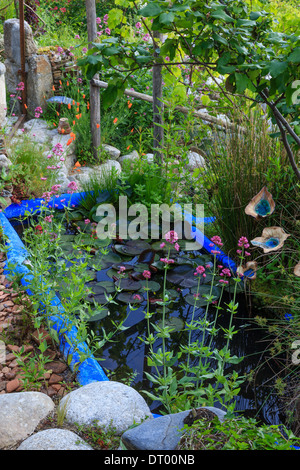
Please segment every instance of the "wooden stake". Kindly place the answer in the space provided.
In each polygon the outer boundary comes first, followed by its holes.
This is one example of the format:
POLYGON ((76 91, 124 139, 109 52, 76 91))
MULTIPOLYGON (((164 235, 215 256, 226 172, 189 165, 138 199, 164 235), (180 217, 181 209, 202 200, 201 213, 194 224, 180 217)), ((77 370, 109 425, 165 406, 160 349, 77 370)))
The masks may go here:
MULTIPOLYGON (((162 70, 162 66, 155 66, 152 71, 153 91, 153 145, 154 159, 158 162, 162 162, 162 155, 160 150, 163 146, 164 142, 164 130, 162 126, 163 124, 163 113, 164 109, 163 100, 162 70)), ((154 41, 157 39, 162 41, 162 34, 154 30, 153 35, 154 41)), ((154 57, 159 57, 159 53, 154 52, 154 57)), ((154 51, 156 48, 154 46, 154 51)))
MULTIPOLYGON (((93 155, 95 160, 99 161, 101 152, 100 146, 101 144, 100 107, 100 94, 98 90, 90 82, 90 111, 91 131, 92 137, 93 155)), ((87 28, 89 45, 89 49, 93 47, 91 43, 97 38, 96 8, 95 0, 85 0, 86 8, 87 24, 87 28)), ((95 80, 99 79, 99 75, 97 74, 93 77, 95 80)))

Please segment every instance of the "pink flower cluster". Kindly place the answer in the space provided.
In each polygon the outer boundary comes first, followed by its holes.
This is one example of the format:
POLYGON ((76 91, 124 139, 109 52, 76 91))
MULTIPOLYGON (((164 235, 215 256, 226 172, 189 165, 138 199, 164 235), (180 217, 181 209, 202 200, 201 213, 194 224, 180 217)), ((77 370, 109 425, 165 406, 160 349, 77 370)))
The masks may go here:
POLYGON ((198 265, 196 268, 195 273, 194 271, 194 276, 201 275, 205 278, 206 277, 205 270, 204 266, 198 265))
POLYGON ((38 119, 43 112, 42 108, 39 106, 35 108, 35 118, 36 118, 38 119))
POLYGON ((151 277, 151 272, 147 270, 144 270, 143 275, 145 279, 150 279, 151 277))
MULTIPOLYGON (((243 236, 238 241, 238 246, 243 249, 241 249, 237 249, 237 254, 242 255, 244 249, 246 249, 250 247, 250 246, 249 242, 247 238, 243 236)), ((251 256, 251 253, 244 251, 245 256, 251 256)))

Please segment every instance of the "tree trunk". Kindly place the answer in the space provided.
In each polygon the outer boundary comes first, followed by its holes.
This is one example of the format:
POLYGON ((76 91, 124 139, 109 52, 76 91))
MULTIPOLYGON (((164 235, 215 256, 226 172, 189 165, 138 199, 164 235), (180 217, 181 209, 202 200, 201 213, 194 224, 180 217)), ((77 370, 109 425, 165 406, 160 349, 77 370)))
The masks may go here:
MULTIPOLYGON (((91 131, 92 137, 93 155, 95 160, 98 161, 100 160, 101 150, 100 145, 101 145, 100 110, 100 94, 99 90, 90 83, 90 111, 91 131)), ((87 23, 87 28, 89 45, 89 49, 93 47, 91 43, 97 38, 96 8, 95 0, 85 0, 86 7, 87 23)), ((97 73, 93 78, 97 80, 100 77, 97 73)))
MULTIPOLYGON (((163 96, 162 73, 162 66, 157 65, 153 67, 153 138, 154 160, 161 163, 162 157, 162 152, 159 150, 163 147, 164 141, 164 130, 161 126, 163 123, 163 111, 164 107, 162 102, 163 96)), ((157 39, 162 40, 162 34, 155 31, 153 34, 154 40, 157 39)), ((155 52, 156 48, 154 44, 154 57, 158 57, 159 53, 155 52)))

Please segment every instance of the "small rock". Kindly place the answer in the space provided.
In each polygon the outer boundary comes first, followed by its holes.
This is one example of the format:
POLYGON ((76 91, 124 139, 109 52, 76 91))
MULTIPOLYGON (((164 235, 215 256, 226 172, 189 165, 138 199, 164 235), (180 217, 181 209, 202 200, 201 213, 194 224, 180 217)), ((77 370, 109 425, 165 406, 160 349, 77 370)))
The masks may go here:
POLYGON ((57 429, 46 429, 48 430, 41 431, 31 436, 21 443, 17 450, 93 450, 93 448, 77 435, 69 430, 57 429))
POLYGON ((109 159, 113 160, 117 160, 119 157, 121 153, 122 152, 118 149, 110 145, 104 144, 103 143, 102 148, 109 156, 109 159))
POLYGON ((52 374, 49 380, 49 385, 57 384, 58 383, 62 381, 63 381, 63 377, 61 375, 53 374, 52 374))
POLYGON ((67 369, 67 365, 65 363, 58 361, 51 361, 45 365, 45 369, 49 370, 53 370, 51 371, 56 374, 60 374, 66 370, 67 369))
POLYGON ((0 154, 0 174, 2 170, 3 169, 7 171, 8 171, 10 167, 12 164, 11 160, 5 155, 4 154, 0 154))
POLYGON ((17 389, 20 385, 19 379, 15 378, 15 379, 8 381, 6 387, 6 391, 7 393, 11 393, 17 390, 17 389))

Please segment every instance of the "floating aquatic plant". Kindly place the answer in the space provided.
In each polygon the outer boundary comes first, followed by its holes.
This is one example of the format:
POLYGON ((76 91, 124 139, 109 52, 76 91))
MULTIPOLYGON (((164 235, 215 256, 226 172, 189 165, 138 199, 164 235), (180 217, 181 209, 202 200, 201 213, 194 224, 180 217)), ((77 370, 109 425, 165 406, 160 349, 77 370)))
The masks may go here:
POLYGON ((275 207, 275 203, 273 199, 271 194, 268 192, 267 187, 263 187, 257 195, 253 197, 245 209, 245 213, 252 216, 257 219, 261 217, 265 217, 273 213, 275 207))
POLYGON ((256 237, 255 239, 251 240, 251 244, 263 248, 264 253, 268 253, 272 251, 276 251, 283 247, 285 240, 291 235, 284 232, 284 230, 280 227, 268 227, 263 230, 261 237, 256 237))

